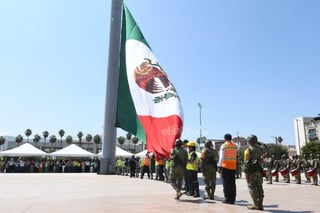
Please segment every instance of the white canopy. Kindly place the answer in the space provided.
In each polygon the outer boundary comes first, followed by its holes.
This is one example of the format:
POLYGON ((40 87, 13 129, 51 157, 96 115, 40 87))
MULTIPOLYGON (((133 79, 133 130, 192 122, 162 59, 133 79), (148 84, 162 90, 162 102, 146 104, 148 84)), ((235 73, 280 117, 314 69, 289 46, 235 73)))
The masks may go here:
POLYGON ((72 144, 64 148, 54 152, 50 153, 50 156, 59 157, 93 157, 96 155, 92 153, 83 149, 80 147, 74 144, 72 144))
POLYGON ((147 153, 147 150, 144 150, 140 152, 134 155, 137 157, 145 157, 147 153))
MULTIPOLYGON (((119 156, 124 157, 131 157, 133 154, 122 149, 116 146, 116 157, 121 157, 119 156)), ((102 157, 102 152, 100 152, 96 155, 99 157, 102 157)))
POLYGON ((0 156, 10 156, 14 157, 14 156, 18 157, 33 156, 46 156, 47 154, 47 153, 37 148, 29 143, 25 143, 15 148, 8 150, 7 150, 0 152, 0 156))

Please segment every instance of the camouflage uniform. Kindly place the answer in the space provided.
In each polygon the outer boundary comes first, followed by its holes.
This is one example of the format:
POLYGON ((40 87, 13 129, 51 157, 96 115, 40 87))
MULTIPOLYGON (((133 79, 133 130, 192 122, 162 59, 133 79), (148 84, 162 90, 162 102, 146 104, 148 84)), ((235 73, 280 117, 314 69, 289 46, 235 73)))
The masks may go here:
POLYGON ((315 174, 312 178, 312 182, 313 181, 312 185, 318 185, 318 178, 317 173, 318 161, 312 153, 310 156, 310 169, 314 169, 315 170, 315 174))
POLYGON ((205 199, 207 198, 213 200, 214 200, 214 195, 216 186, 216 182, 217 162, 217 153, 215 149, 213 149, 212 142, 208 141, 210 142, 207 142, 205 146, 206 146, 205 150, 202 151, 201 156, 200 167, 202 171, 203 175, 203 180, 205 184, 205 189, 207 193, 207 197, 205 197, 205 199))
POLYGON ((287 157, 286 159, 286 155, 282 155, 281 166, 281 170, 287 171, 287 174, 283 176, 283 177, 286 182, 286 183, 290 183, 290 177, 289 173, 290 167, 290 161, 287 157))
POLYGON ((186 150, 185 149, 181 147, 182 143, 182 141, 180 146, 180 140, 175 141, 175 148, 171 150, 170 155, 171 165, 169 178, 172 186, 175 190, 177 194, 175 198, 175 199, 179 199, 182 195, 181 191, 183 179, 188 158, 188 154, 186 150))
POLYGON ((275 182, 279 182, 279 170, 280 164, 279 159, 275 159, 273 154, 272 158, 274 159, 273 162, 273 167, 276 173, 275 178, 275 182))
POLYGON ((265 176, 269 177, 267 179, 269 184, 272 184, 272 174, 273 162, 273 158, 268 155, 270 154, 267 154, 266 161, 267 175, 265 176))
POLYGON ((259 146, 257 143, 257 138, 254 134, 248 138, 248 140, 249 144, 247 149, 244 152, 244 171, 246 174, 247 183, 249 190, 249 192, 252 198, 254 203, 253 205, 248 207, 250 209, 263 210, 263 205, 264 191, 262 186, 263 182, 262 166, 262 160, 261 158, 265 152, 266 146, 259 146), (261 165, 261 170, 253 170, 251 166, 254 161, 259 162, 257 163, 261 165))
POLYGON ((309 161, 307 155, 304 156, 303 166, 303 170, 307 181, 305 182, 310 183, 311 182, 310 178, 307 174, 308 169, 310 164, 309 165, 309 161))
POLYGON ((301 184, 301 171, 300 173, 301 167, 301 163, 298 155, 294 155, 296 156, 293 156, 292 168, 297 170, 297 174, 295 176, 295 180, 297 184, 301 184))

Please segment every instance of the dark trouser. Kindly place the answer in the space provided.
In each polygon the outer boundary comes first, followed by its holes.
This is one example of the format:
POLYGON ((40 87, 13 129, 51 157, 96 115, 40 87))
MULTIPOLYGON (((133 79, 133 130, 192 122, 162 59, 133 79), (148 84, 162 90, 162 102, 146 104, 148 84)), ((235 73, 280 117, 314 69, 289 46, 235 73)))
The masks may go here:
POLYGON ((236 182, 235 180, 236 170, 232 170, 224 168, 221 168, 221 175, 223 186, 224 196, 226 201, 232 203, 234 203, 236 198, 236 182))
POLYGON ((135 175, 136 167, 132 167, 134 166, 130 167, 130 177, 133 178, 131 177, 135 178, 135 175))
POLYGON ((190 195, 199 195, 199 189, 198 176, 197 171, 191 170, 187 170, 187 182, 186 180, 187 185, 187 189, 190 195))
POLYGON ((145 173, 147 173, 149 179, 150 177, 149 166, 143 166, 141 176, 141 178, 143 178, 145 173))

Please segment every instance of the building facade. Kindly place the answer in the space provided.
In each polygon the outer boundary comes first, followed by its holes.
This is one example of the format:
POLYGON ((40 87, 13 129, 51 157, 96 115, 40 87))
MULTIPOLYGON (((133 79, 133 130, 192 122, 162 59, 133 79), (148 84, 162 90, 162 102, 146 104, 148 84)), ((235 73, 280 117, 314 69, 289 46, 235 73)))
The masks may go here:
POLYGON ((320 118, 319 116, 317 117, 298 117, 293 120, 294 126, 295 137, 297 154, 301 155, 301 148, 307 144, 307 143, 315 141, 319 141, 320 135, 319 133, 320 129, 320 118))

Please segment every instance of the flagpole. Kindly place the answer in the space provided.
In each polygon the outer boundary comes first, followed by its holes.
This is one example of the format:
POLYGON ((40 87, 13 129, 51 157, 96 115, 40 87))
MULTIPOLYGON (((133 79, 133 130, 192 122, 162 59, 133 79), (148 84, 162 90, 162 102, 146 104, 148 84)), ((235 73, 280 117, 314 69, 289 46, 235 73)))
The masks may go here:
POLYGON ((102 157, 100 160, 100 174, 115 174, 115 161, 116 139, 116 129, 115 125, 116 119, 117 97, 117 93, 119 73, 120 55, 120 50, 121 28, 122 8, 123 0, 112 0, 111 7, 110 29, 109 40, 109 53, 108 57, 107 80, 105 106, 104 129, 102 153, 102 157))

